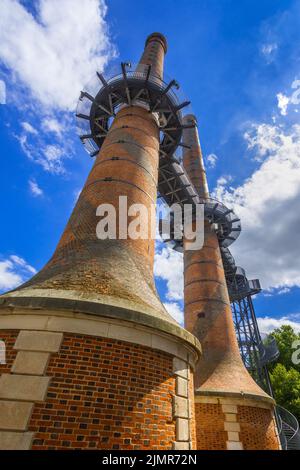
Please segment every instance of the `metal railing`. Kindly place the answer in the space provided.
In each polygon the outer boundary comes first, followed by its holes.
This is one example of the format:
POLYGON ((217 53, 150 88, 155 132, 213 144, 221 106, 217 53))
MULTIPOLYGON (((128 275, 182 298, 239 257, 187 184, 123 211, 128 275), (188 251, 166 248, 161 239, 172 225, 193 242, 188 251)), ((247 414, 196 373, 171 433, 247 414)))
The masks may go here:
POLYGON ((290 412, 286 409, 279 405, 277 405, 276 410, 279 423, 279 433, 281 437, 281 442, 283 450, 300 450, 300 439, 299 424, 295 416, 290 412))

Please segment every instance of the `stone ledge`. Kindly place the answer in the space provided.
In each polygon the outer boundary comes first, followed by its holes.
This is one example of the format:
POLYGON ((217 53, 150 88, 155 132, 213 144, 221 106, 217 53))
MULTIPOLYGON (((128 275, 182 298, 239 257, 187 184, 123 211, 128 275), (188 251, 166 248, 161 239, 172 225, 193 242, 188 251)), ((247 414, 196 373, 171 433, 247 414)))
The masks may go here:
POLYGON ((152 328, 176 337, 179 338, 189 346, 195 357, 195 363, 201 352, 201 347, 197 338, 178 324, 166 313, 166 317, 159 316, 154 309, 146 313, 142 310, 125 308, 121 306, 113 305, 109 304, 109 299, 104 296, 90 300, 83 300, 79 292, 68 291, 69 298, 62 297, 66 295, 65 291, 41 289, 29 289, 26 291, 15 291, 0 296, 0 309, 20 307, 33 310, 38 310, 42 316, 46 310, 70 311, 95 316, 124 320, 152 328))
POLYGON ((219 390, 204 390, 197 389, 195 392, 195 403, 214 403, 223 405, 247 406, 251 407, 269 409, 270 411, 274 408, 275 404, 274 399, 266 394, 258 395, 247 393, 227 392, 219 390))
MULTIPOLYGON (((193 368, 195 364, 196 351, 186 342, 179 341, 177 337, 173 337, 162 332, 153 330, 142 325, 135 325, 124 320, 103 318, 99 315, 95 316, 80 313, 62 312, 44 312, 25 309, 18 309, 18 313, 11 313, 6 308, 6 314, 0 307, 0 329, 15 329, 27 331, 31 329, 41 333, 56 332, 53 334, 69 333, 102 337, 116 339, 143 345, 174 355, 184 361, 188 361, 193 368), (149 346, 149 336, 152 340, 149 346)), ((24 345, 29 348, 30 346, 24 345)))

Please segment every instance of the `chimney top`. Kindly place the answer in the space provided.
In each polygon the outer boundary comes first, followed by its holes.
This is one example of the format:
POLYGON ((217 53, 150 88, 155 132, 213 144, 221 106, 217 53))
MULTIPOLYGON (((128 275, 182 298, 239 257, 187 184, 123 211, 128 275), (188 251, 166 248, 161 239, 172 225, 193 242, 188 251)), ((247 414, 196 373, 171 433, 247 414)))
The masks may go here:
POLYGON ((167 42, 166 38, 162 33, 158 32, 152 32, 147 38, 145 43, 145 47, 151 41, 157 41, 161 43, 164 49, 165 53, 167 53, 167 42))

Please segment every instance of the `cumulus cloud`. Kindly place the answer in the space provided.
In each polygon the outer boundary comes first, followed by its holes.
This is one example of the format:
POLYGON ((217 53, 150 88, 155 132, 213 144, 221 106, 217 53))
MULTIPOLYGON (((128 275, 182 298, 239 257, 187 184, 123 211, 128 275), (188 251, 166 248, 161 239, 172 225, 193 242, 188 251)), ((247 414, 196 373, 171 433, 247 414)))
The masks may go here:
POLYGON ((34 180, 29 180, 29 187, 31 192, 35 197, 42 196, 44 194, 42 189, 39 187, 38 183, 34 180))
POLYGON ((8 258, 0 261, 0 291, 4 291, 10 289, 12 289, 16 287, 26 280, 27 278, 36 273, 36 270, 22 258, 17 255, 12 255, 8 258))
POLYGON ((174 302, 167 302, 163 304, 169 313, 177 322, 183 326, 184 322, 184 316, 183 311, 181 307, 178 303, 174 302))
POLYGON ((278 318, 267 317, 269 316, 261 317, 257 318, 259 328, 261 332, 261 334, 268 334, 274 330, 275 329, 279 328, 284 325, 288 325, 292 327, 295 331, 296 333, 300 333, 300 322, 298 321, 293 320, 293 318, 295 318, 299 317, 299 321, 300 319, 300 315, 295 314, 278 318))
POLYGON ((256 160, 260 162, 259 167, 243 184, 234 188, 228 188, 223 185, 218 185, 214 194, 228 205, 233 207, 242 220, 242 233, 239 239, 232 247, 232 251, 240 265, 244 267, 250 277, 259 277, 264 288, 282 288, 296 286, 300 287, 299 250, 300 216, 299 210, 300 202, 300 125, 294 125, 287 130, 276 125, 261 124, 253 126, 245 136, 249 148, 253 153, 256 160))
POLYGON ((74 141, 75 130, 73 113, 80 91, 96 70, 101 71, 116 52, 110 40, 108 28, 105 18, 107 10, 104 0, 37 0, 31 8, 27 2, 19 0, 2 0, 0 20, 0 60, 5 66, 7 81, 10 85, 11 105, 16 104, 22 131, 15 136, 19 142, 22 150, 31 161, 40 165, 44 171, 57 175, 61 175, 67 172, 66 161, 74 156, 74 141))
POLYGON ((155 255, 154 272, 155 276, 160 279, 166 282, 167 289, 166 294, 166 298, 172 301, 181 300, 183 297, 183 259, 182 254, 175 251, 168 247, 164 247, 159 249, 158 249, 155 255))
POLYGON ((80 91, 87 79, 97 70, 102 70, 107 62, 114 52, 110 41, 105 17, 107 10, 104 0, 39 0, 35 2, 36 12, 36 17, 18 0, 2 0, 1 5, 0 28, 0 59, 18 80, 29 89, 34 97, 47 106, 67 110, 73 110, 80 91))
POLYGON ((206 158, 207 166, 210 168, 215 168, 218 158, 217 155, 213 154, 209 154, 206 158))

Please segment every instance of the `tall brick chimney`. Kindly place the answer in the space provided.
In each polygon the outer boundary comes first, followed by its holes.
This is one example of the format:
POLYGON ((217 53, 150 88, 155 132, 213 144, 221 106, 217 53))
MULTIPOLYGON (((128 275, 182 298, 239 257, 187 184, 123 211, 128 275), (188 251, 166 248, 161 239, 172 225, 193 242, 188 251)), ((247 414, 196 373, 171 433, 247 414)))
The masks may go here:
MULTIPOLYGON (((197 449, 278 449, 279 445, 273 414, 274 406, 272 398, 259 388, 245 368, 241 358, 236 337, 217 233, 212 225, 206 219, 204 231, 204 247, 199 251, 184 250, 184 287, 185 309, 185 327, 198 338, 202 345, 203 353, 196 367, 195 382, 195 398, 197 441, 197 449)), ((197 127, 184 129, 183 141, 191 148, 184 148, 183 165, 203 201, 209 199, 209 193, 197 127)), ((187 115, 184 119, 185 124, 197 123, 195 116, 187 115)))
MULTIPOLYGON (((135 203, 143 203, 149 212, 156 202, 159 154, 159 122, 157 116, 138 101, 122 105, 117 112, 53 256, 42 270, 22 286, 0 297, 0 330, 7 339, 9 361, 0 379, 0 449, 64 449, 68 448, 129 449, 189 449, 195 447, 193 408, 193 368, 199 354, 199 343, 191 334, 179 326, 166 311, 157 294, 153 278, 154 241, 149 238, 135 240, 119 238, 115 240, 99 240, 96 235, 97 218, 96 210, 100 203, 113 204, 119 217, 119 196, 127 196, 128 207, 135 203)), ((162 79, 164 55, 167 49, 166 40, 161 33, 153 33, 148 37, 140 65, 151 65, 151 75, 162 79)), ((146 83, 143 77, 141 87, 146 83)))

